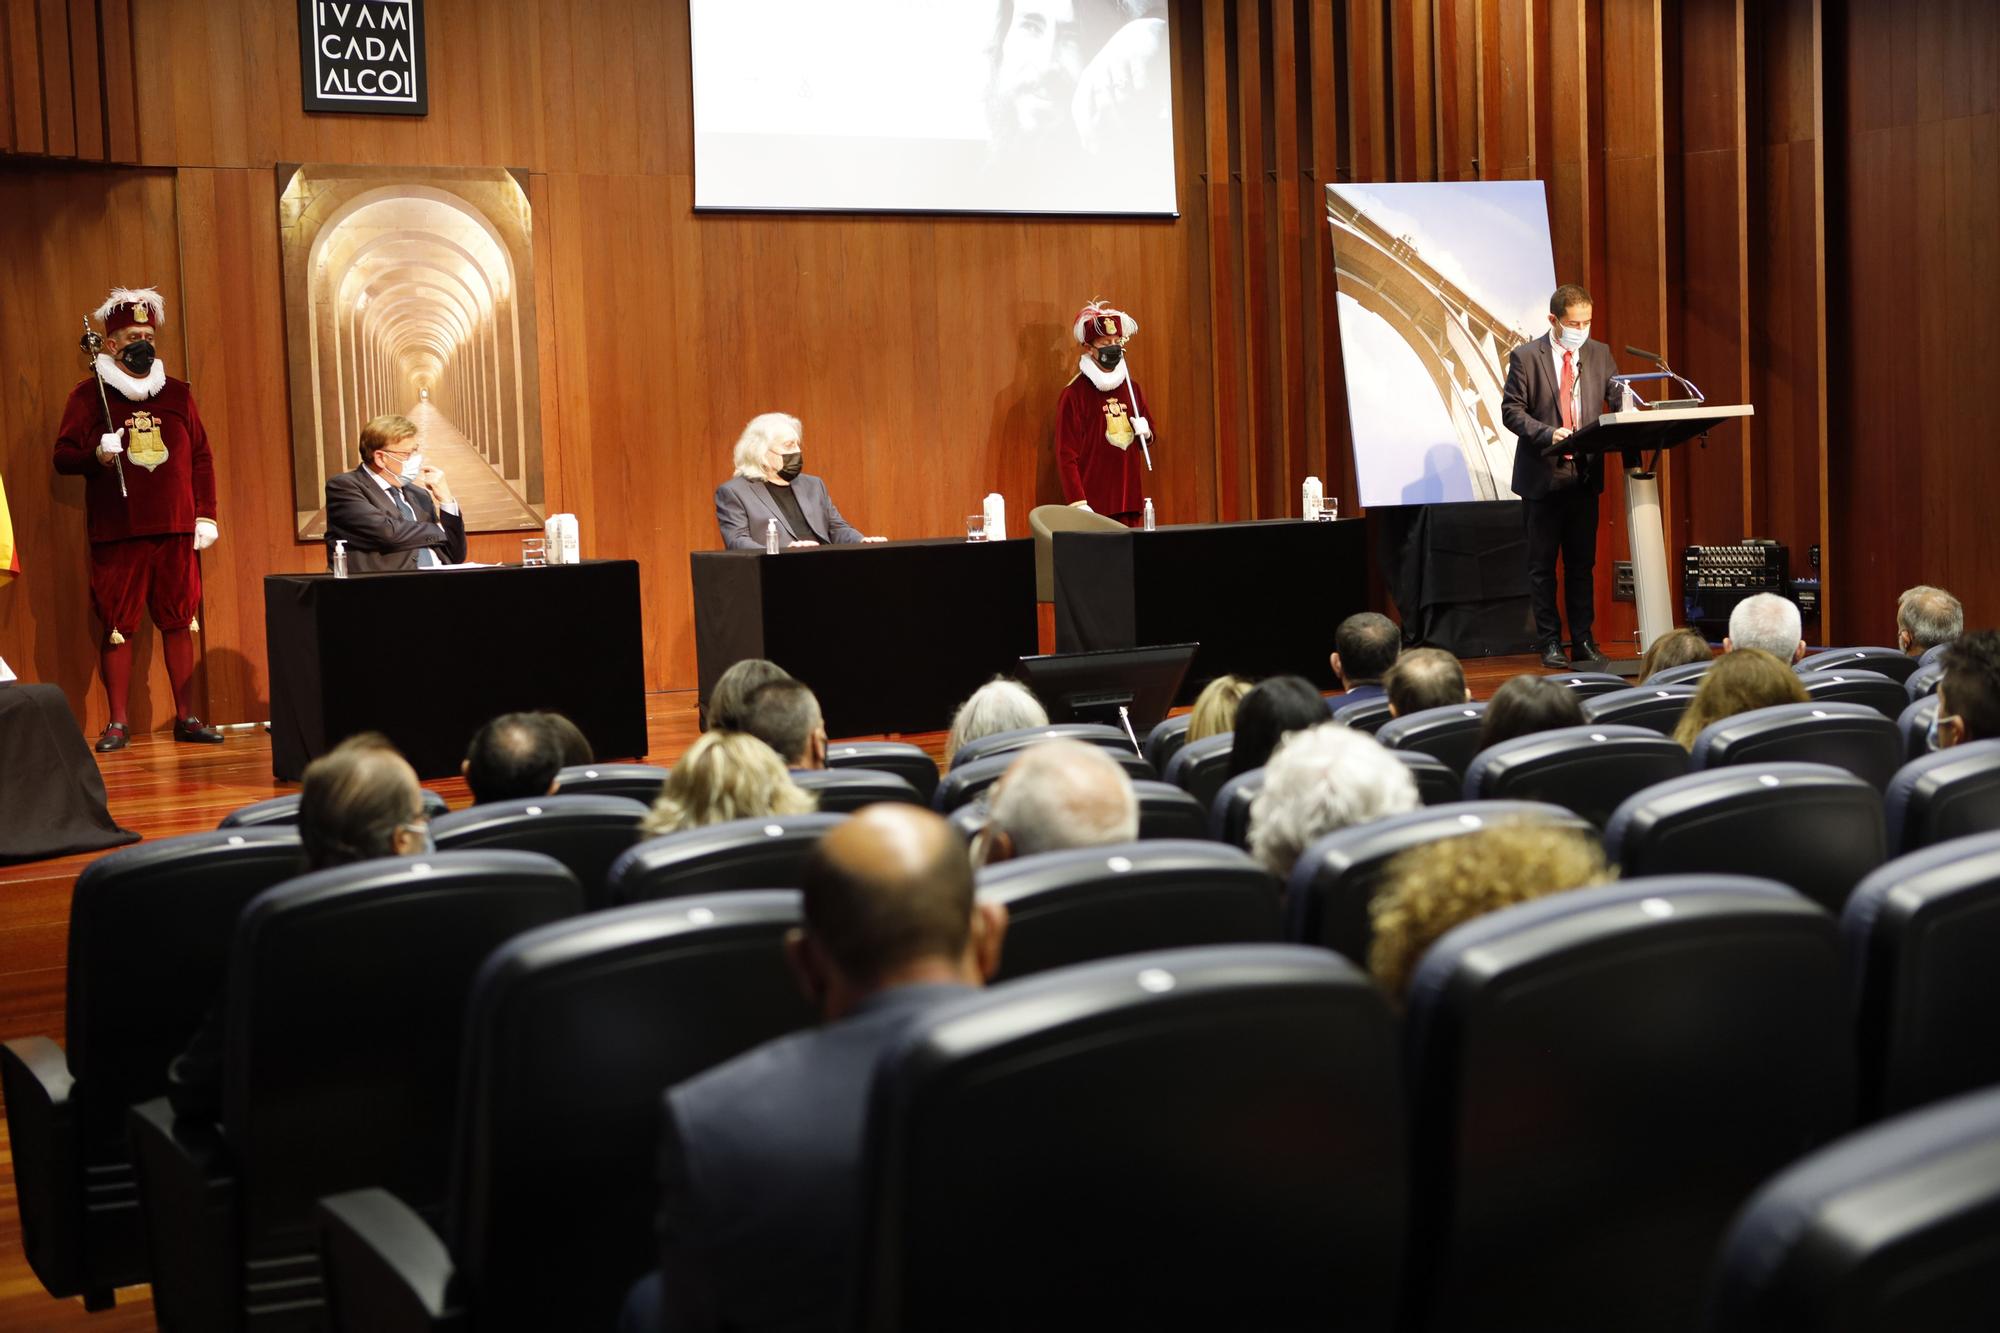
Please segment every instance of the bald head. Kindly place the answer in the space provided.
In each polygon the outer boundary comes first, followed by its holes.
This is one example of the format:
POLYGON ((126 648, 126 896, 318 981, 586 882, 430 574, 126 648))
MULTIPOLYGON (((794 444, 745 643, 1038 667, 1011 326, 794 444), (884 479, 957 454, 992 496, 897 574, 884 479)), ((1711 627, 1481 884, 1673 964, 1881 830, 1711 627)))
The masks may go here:
POLYGON ((912 805, 868 806, 828 833, 808 859, 803 876, 805 936, 847 985, 857 990, 875 989, 899 974, 929 965, 959 968, 967 953, 973 912, 972 872, 964 840, 940 816, 912 805))
POLYGON ((991 804, 986 860, 1131 841, 1138 837, 1138 808, 1135 793, 1125 772, 1102 747, 1067 739, 1044 741, 1025 748, 996 785, 991 804))

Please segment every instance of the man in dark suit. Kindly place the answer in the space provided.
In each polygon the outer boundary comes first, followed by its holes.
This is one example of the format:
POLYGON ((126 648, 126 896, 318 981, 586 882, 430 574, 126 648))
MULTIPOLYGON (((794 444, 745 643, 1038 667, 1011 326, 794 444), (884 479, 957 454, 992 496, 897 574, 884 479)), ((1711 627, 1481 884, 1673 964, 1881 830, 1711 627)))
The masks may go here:
POLYGON ((414 423, 399 414, 374 417, 361 429, 359 468, 329 478, 326 487, 327 522, 325 536, 330 566, 335 542, 345 542, 348 569, 355 573, 402 571, 464 562, 468 550, 464 522, 441 469, 423 463, 414 423))
POLYGON ((769 523, 776 521, 781 548, 884 541, 879 537, 867 537, 847 523, 833 504, 823 479, 802 473, 801 424, 798 418, 782 413, 765 413, 751 420, 736 444, 733 455, 736 474, 716 489, 714 499, 718 529, 726 548, 766 550, 769 523))
POLYGON ((1395 623, 1379 613, 1361 612, 1345 618, 1336 629, 1336 646, 1329 663, 1344 692, 1327 697, 1329 713, 1347 705, 1383 697, 1386 691, 1381 681, 1400 654, 1401 630, 1395 623))
POLYGON ((1512 484, 1523 503, 1531 599, 1542 665, 1557 670, 1571 670, 1571 658, 1564 655, 1556 601, 1556 567, 1559 553, 1563 567, 1564 600, 1573 661, 1589 668, 1605 660, 1593 638, 1595 553, 1599 503, 1603 487, 1602 458, 1566 452, 1561 446, 1572 433, 1598 420, 1615 364, 1609 346, 1589 338, 1593 301, 1581 287, 1568 284, 1559 287, 1550 299, 1550 333, 1512 350, 1502 404, 1503 425, 1517 438, 1512 484))
POLYGON ((941 817, 911 806, 878 805, 866 808, 822 838, 802 874, 804 927, 786 942, 792 968, 821 1011, 825 1025, 773 1041, 668 1091, 663 1150, 662 1272, 635 1287, 618 1324, 631 1333, 839 1329, 845 1327, 846 1297, 861 1220, 861 1157, 869 1091, 878 1056, 927 1012, 969 994, 997 969, 1007 913, 999 904, 976 904, 965 842, 941 817))

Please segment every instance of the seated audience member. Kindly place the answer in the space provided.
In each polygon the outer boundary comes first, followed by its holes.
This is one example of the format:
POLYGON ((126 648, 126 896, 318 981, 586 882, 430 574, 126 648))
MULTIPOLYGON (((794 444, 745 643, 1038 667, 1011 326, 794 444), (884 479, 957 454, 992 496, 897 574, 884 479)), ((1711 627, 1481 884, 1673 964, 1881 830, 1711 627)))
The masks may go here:
POLYGON ((1926 585, 1918 585, 1903 592, 1898 599, 1896 646, 1908 656, 1920 656, 1934 646, 1957 639, 1964 631, 1963 607, 1958 599, 1944 590, 1926 585))
POLYGON ((722 728, 740 730, 745 707, 751 694, 768 682, 791 680, 791 676, 774 662, 759 658, 750 658, 733 663, 717 680, 704 709, 704 730, 722 728))
POLYGON ((1682 665, 1711 660, 1715 655, 1707 640, 1699 631, 1686 627, 1679 627, 1657 638, 1646 650, 1642 658, 1638 682, 1643 683, 1659 671, 1682 665))
POLYGON ((1674 739, 1691 750, 1701 730, 1711 723, 1749 711, 1789 703, 1807 702, 1810 697, 1794 669, 1768 652, 1757 648, 1741 648, 1722 654, 1702 680, 1674 732, 1674 739))
POLYGON ((563 714, 552 711, 544 711, 537 715, 544 719, 556 739, 564 767, 589 764, 594 761, 593 750, 587 738, 578 726, 563 714))
POLYGON ((1801 636, 1801 613, 1795 602, 1771 593, 1759 593, 1739 603, 1732 612, 1723 645, 1725 654, 1736 649, 1747 648, 1761 649, 1787 664, 1795 663, 1806 655, 1806 646, 1801 636))
POLYGON ((749 422, 733 449, 734 475, 715 489, 714 504, 719 533, 726 549, 766 550, 769 524, 776 522, 780 545, 786 548, 885 541, 880 537, 867 537, 847 523, 833 502, 822 478, 801 472, 801 422, 797 417, 775 412, 758 415, 749 422))
POLYGON ((765 743, 783 759, 789 768, 801 770, 825 769, 827 738, 819 705, 811 690, 801 682, 789 680, 768 682, 758 687, 748 698, 741 719, 741 730, 765 743))
POLYGON ((1137 799, 1129 777, 1104 748, 1064 738, 1026 747, 989 792, 989 818, 974 845, 974 864, 991 864, 1044 852, 1131 842, 1138 837, 1139 815, 1137 799))
POLYGON ((827 834, 810 855, 803 876, 803 927, 785 945, 794 970, 822 1013, 823 1025, 780 1038, 671 1089, 666 1095, 662 1210, 663 1272, 637 1284, 620 1318, 620 1330, 836 1330, 844 1327, 846 1293, 858 1255, 863 1139, 869 1093, 879 1055, 929 1010, 969 994, 996 971, 1007 920, 1004 906, 976 902, 965 844, 942 818, 913 806, 875 804, 827 834))
POLYGON ((1016 681, 1003 677, 996 677, 979 688, 961 704, 954 715, 944 748, 944 767, 949 768, 959 750, 972 742, 1002 732, 1049 725, 1047 713, 1031 691, 1016 681))
POLYGON ((1468 702, 1471 697, 1460 664, 1451 654, 1435 648, 1418 648, 1402 654, 1385 674, 1384 685, 1392 717, 1398 717, 1432 708, 1468 702))
POLYGON ((783 761, 763 742, 751 735, 720 729, 700 736, 673 766, 647 816, 639 824, 641 835, 650 837, 737 819, 812 812, 817 800, 794 783, 783 761))
POLYGON ((1379 613, 1363 612, 1346 617, 1336 631, 1336 650, 1329 659, 1334 672, 1344 692, 1328 699, 1329 708, 1381 697, 1384 693, 1382 678, 1398 658, 1401 648, 1401 630, 1395 623, 1379 613))
POLYGON ((553 793, 564 759, 561 743, 547 713, 522 713, 505 714, 489 722, 474 736, 461 767, 475 805, 553 793))
POLYGON ((1200 692, 1191 711, 1183 742, 1188 743, 1232 731, 1241 702, 1251 689, 1253 682, 1242 676, 1230 674, 1214 678, 1200 692))
POLYGON ((348 570, 357 573, 412 570, 464 562, 468 548, 463 516, 440 468, 423 465, 416 424, 401 415, 380 415, 368 421, 359 434, 359 467, 328 478, 325 487, 326 522, 324 539, 330 567, 336 543, 345 543, 348 570))
POLYGON ((1264 765, 1281 739, 1290 733, 1321 724, 1328 719, 1323 695, 1305 678, 1290 674, 1265 680, 1250 690, 1238 707, 1233 728, 1234 738, 1228 775, 1233 777, 1264 765))
MULTIPOLYGON (((303 774, 298 829, 305 856, 305 870, 318 870, 381 857, 419 855, 432 848, 421 788, 414 770, 387 739, 375 732, 352 736, 309 765, 303 774)), ((187 1047, 168 1067, 168 1098, 177 1118, 210 1121, 220 1118, 225 1033, 220 996, 187 1047)))
POLYGON ((1367 733, 1327 721, 1284 738, 1265 767, 1265 784, 1251 805, 1248 841, 1252 855, 1283 882, 1305 849, 1317 839, 1342 828, 1419 808, 1419 795, 1410 769, 1367 733))
POLYGON ((1495 692, 1482 718, 1479 746, 1481 750, 1504 741, 1538 732, 1583 724, 1585 720, 1576 692, 1554 677, 1537 675, 1521 675, 1508 680, 1495 692))
POLYGON ((1941 656, 1944 668, 1937 692, 1937 714, 1931 729, 1931 748, 1946 748, 1971 741, 2000 738, 2000 632, 1985 630, 1960 636, 1941 656))
POLYGON ((1614 878, 1595 839, 1575 831, 1522 820, 1499 824, 1476 832, 1415 847, 1394 858, 1371 908, 1373 931, 1368 968, 1376 981, 1399 1005, 1425 951, 1453 927, 1490 912, 1561 891, 1605 883, 1614 878))

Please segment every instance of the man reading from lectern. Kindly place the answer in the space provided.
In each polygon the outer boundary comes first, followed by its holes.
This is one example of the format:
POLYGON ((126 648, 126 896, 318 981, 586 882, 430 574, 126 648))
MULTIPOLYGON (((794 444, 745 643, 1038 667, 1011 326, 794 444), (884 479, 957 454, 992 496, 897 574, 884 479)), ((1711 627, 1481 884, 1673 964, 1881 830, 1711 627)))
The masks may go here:
POLYGON ((423 464, 416 424, 397 414, 373 417, 360 431, 360 467, 327 480, 327 521, 325 537, 330 560, 336 542, 345 542, 349 570, 356 573, 403 571, 464 562, 467 554, 465 523, 441 468, 423 464))
POLYGON ((1512 483, 1523 504, 1531 601, 1542 665, 1555 670, 1571 670, 1571 657, 1565 656, 1556 600, 1556 571, 1559 554, 1563 569, 1564 610, 1574 662, 1591 667, 1604 661, 1593 636, 1595 547, 1603 469, 1602 458, 1567 451, 1563 446, 1572 434, 1598 419, 1615 365, 1609 346, 1589 338, 1593 301, 1582 287, 1565 283, 1550 297, 1549 334, 1512 349, 1502 403, 1503 425, 1517 437, 1512 483))

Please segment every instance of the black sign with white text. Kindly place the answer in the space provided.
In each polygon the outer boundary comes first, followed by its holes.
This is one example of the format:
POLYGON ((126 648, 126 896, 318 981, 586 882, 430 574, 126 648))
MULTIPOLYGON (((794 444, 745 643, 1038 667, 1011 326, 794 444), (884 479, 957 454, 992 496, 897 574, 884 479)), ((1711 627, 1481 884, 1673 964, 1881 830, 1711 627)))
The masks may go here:
POLYGON ((428 108, 423 0, 299 0, 303 105, 307 112, 340 112, 425 116, 428 108))

